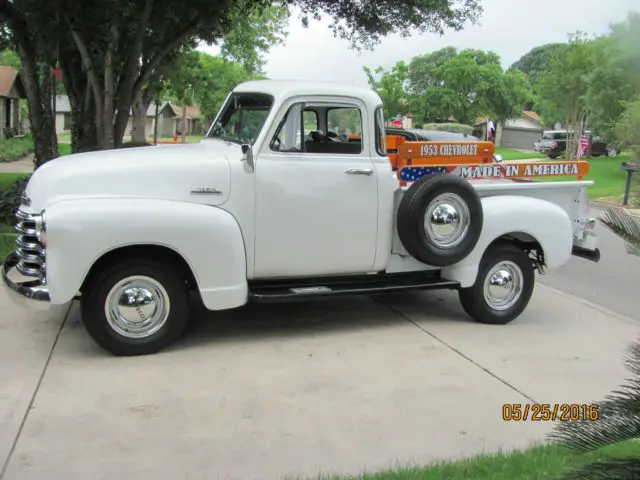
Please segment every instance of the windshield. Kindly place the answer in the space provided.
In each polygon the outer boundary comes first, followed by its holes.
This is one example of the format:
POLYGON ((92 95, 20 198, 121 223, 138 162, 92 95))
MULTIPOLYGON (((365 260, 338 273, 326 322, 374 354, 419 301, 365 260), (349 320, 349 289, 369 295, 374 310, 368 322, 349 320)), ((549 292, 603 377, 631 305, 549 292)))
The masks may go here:
POLYGON ((270 95, 254 93, 233 93, 229 97, 215 122, 207 133, 207 138, 216 138, 242 144, 253 144, 260 133, 274 101, 270 95))

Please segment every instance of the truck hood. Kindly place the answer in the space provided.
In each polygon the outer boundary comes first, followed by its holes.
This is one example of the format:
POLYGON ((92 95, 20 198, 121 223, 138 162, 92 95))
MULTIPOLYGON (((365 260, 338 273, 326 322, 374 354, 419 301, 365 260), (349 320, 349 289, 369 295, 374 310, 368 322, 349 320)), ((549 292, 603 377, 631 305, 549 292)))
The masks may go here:
POLYGON ((242 156, 241 147, 236 144, 215 140, 204 140, 194 144, 162 145, 120 149, 70 155, 52 160, 37 169, 31 177, 26 188, 25 195, 30 200, 29 211, 38 213, 50 204, 65 200, 96 198, 150 198, 220 205, 227 200, 231 189, 230 161, 240 161, 242 156), (199 189, 213 189, 216 193, 204 195, 193 193, 199 189))

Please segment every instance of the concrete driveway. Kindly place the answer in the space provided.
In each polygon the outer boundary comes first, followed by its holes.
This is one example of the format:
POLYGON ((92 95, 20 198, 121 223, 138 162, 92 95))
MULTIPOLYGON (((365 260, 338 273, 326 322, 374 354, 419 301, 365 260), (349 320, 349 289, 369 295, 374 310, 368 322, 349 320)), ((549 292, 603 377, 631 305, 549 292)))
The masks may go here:
POLYGON ((525 446, 532 440, 541 440, 552 425, 544 422, 503 422, 503 403, 581 403, 599 400, 626 377, 621 358, 625 348, 640 332, 639 324, 538 284, 530 307, 516 322, 502 328, 475 324, 464 315, 454 292, 431 292, 256 306, 215 314, 199 312, 184 339, 176 347, 155 356, 115 359, 96 347, 79 323, 77 304, 44 315, 14 308, 0 292, 0 451, 5 479, 114 479, 165 478, 274 479, 298 474, 307 479, 321 472, 354 473, 408 463, 472 455, 479 452, 525 446))

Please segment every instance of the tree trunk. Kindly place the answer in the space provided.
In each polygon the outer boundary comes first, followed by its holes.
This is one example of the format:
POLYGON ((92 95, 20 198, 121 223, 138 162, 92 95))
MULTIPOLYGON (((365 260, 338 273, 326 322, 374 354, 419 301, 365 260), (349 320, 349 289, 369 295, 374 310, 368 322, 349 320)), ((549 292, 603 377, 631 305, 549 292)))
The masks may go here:
POLYGON ((133 100, 132 111, 133 116, 132 121, 132 137, 131 142, 135 144, 140 143, 146 143, 146 130, 145 126, 146 120, 146 113, 150 102, 145 103, 145 99, 139 96, 133 100))
POLYGON ((158 126, 159 112, 160 102, 157 98, 155 102, 155 107, 154 130, 154 139, 153 141, 154 145, 157 145, 158 135, 158 126))
POLYGON ((71 109, 71 137, 72 153, 78 153, 98 150, 98 135, 96 123, 96 112, 92 89, 85 74, 82 62, 75 48, 67 44, 63 44, 61 49, 60 62, 63 74, 64 87, 68 96, 71 109))
POLYGON ((182 128, 182 143, 186 143, 186 135, 187 123, 186 96, 185 94, 185 99, 183 102, 183 107, 182 128))
POLYGON ((38 62, 33 51, 26 41, 17 38, 17 45, 22 67, 22 79, 27 95, 30 121, 34 144, 35 169, 52 159, 58 157, 58 148, 54 117, 52 112, 51 97, 52 92, 51 67, 47 62, 38 62))

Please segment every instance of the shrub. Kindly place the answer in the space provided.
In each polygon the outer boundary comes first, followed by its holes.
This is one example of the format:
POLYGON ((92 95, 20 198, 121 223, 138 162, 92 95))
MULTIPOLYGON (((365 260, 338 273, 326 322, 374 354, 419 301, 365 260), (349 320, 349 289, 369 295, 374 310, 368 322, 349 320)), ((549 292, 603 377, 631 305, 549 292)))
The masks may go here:
POLYGON ((11 187, 5 190, 0 192, 0 223, 5 223, 11 225, 15 223, 15 214, 21 203, 21 197, 25 189, 30 176, 30 174, 15 181, 11 187))
POLYGON ((29 154, 34 152, 34 146, 32 136, 29 134, 19 138, 9 138, 0 140, 0 162, 10 162, 15 161, 29 154))

